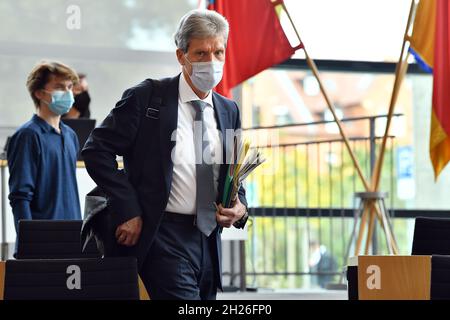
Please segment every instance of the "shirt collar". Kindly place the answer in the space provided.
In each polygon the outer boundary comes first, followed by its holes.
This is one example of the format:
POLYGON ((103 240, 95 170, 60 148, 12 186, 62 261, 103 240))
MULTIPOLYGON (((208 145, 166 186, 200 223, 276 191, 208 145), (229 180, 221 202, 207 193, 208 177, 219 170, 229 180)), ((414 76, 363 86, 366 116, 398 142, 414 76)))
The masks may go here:
POLYGON ((180 76, 179 87, 179 97, 182 103, 187 103, 191 101, 200 100, 208 104, 209 106, 213 107, 212 94, 212 90, 210 90, 206 98, 202 99, 199 98, 192 89, 187 82, 185 78, 183 72, 180 76))
MULTIPOLYGON (((51 132, 57 133, 57 131, 49 124, 43 119, 41 118, 36 114, 34 114, 32 118, 32 121, 40 127, 42 131, 46 133, 51 132)), ((60 127, 61 133, 64 133, 65 130, 64 125, 61 120, 60 122, 60 127)))

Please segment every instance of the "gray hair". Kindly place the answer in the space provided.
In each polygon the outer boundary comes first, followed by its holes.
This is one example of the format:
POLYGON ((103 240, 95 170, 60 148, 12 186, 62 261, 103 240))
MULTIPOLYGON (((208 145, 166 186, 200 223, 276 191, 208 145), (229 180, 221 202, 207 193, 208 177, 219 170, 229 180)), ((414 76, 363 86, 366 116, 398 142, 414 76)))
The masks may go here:
POLYGON ((221 15, 215 11, 201 9, 197 9, 189 12, 181 18, 176 32, 174 35, 175 43, 178 49, 182 50, 184 52, 188 52, 189 41, 194 38, 198 39, 202 39, 210 37, 214 37, 222 35, 226 46, 227 38, 228 40, 229 26, 228 21, 221 15))

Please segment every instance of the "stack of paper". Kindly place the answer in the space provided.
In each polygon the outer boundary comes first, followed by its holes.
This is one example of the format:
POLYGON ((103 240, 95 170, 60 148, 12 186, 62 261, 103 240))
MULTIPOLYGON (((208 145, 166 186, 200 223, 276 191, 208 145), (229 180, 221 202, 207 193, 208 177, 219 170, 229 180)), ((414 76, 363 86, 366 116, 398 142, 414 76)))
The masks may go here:
POLYGON ((253 170, 265 161, 258 148, 251 148, 248 139, 243 142, 235 136, 234 141, 234 146, 232 154, 231 162, 228 166, 227 174, 225 178, 224 190, 222 202, 223 207, 228 208, 232 206, 232 201, 234 200, 243 181, 253 170))

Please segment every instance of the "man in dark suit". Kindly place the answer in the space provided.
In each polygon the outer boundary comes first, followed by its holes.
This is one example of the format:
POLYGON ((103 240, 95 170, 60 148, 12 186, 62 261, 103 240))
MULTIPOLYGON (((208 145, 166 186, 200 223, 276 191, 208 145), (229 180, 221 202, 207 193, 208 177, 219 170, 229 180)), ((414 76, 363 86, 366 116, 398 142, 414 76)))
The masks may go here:
POLYGON ((121 99, 99 127, 93 131, 82 152, 88 172, 101 189, 106 193, 118 226, 115 235, 125 254, 137 256, 141 276, 152 299, 215 299, 217 288, 221 288, 221 241, 220 234, 223 227, 244 227, 248 215, 244 188, 240 189, 231 208, 224 208, 220 205, 228 159, 234 138, 229 134, 240 129, 239 111, 236 103, 223 97, 211 90, 221 81, 229 27, 227 21, 217 12, 205 10, 192 10, 181 19, 175 36, 176 54, 182 69, 181 75, 156 82, 149 79, 125 91, 121 99), (122 155, 124 160, 124 170, 117 170, 116 155, 122 155), (147 124, 144 134, 139 133, 145 120, 147 124))

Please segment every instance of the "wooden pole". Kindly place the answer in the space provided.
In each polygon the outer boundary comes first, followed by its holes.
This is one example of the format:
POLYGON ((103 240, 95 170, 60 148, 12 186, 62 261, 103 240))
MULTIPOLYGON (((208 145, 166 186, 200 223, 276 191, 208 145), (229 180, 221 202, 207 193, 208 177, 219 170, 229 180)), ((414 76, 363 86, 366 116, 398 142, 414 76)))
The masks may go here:
MULTIPOLYGON (((337 125, 353 163, 366 191, 375 191, 378 189, 380 176, 388 134, 397 97, 402 79, 407 70, 407 58, 405 59, 406 63, 404 66, 402 63, 408 32, 410 28, 415 7, 415 0, 411 0, 411 6, 410 10, 399 62, 396 68, 396 74, 393 92, 391 99, 386 129, 381 148, 380 155, 376 163, 374 172, 372 177, 370 186, 363 174, 358 162, 350 146, 350 144, 344 129, 340 120, 337 116, 335 109, 321 80, 319 74, 318 69, 314 61, 310 58, 297 29, 283 1, 280 2, 289 20, 304 51, 306 60, 318 83, 322 93, 337 125)), ((396 254, 398 253, 398 247, 393 233, 389 225, 387 216, 374 204, 372 209, 376 214, 385 233, 389 248, 396 254)), ((367 217, 368 206, 365 204, 360 226, 357 244, 356 243, 355 254, 359 253, 367 217)))
POLYGON ((362 242, 363 237, 365 230, 366 221, 368 213, 368 209, 367 202, 364 202, 363 212, 362 215, 359 228, 358 237, 356 243, 354 253, 355 251, 355 256, 359 255, 360 250, 362 242))
POLYGON ((4 300, 4 290, 5 280, 6 266, 6 262, 2 261, 0 261, 0 300, 4 300))
MULTIPOLYGON (((344 143, 349 153, 355 168, 363 184, 366 191, 369 191, 370 186, 363 174, 358 162, 352 150, 348 139, 344 129, 341 122, 336 113, 335 108, 331 101, 327 92, 320 78, 319 74, 318 69, 314 61, 310 58, 304 45, 303 46, 303 50, 305 54, 306 60, 318 83, 321 91, 326 101, 328 107, 331 112, 336 123, 339 129, 341 135, 344 141, 344 143)), ((282 7, 286 13, 300 43, 303 44, 302 40, 296 27, 284 3, 285 2, 281 2, 282 7)))
POLYGON ((393 237, 393 233, 389 223, 387 219, 384 219, 382 222, 383 228, 389 232, 386 232, 387 238, 386 236, 388 251, 389 249, 389 254, 398 254, 398 250, 396 242, 394 238, 393 237))
MULTIPOLYGON (((373 174, 371 179, 372 183, 372 190, 377 192, 379 186, 384 158, 386 147, 388 135, 392 119, 392 116, 394 111, 394 107, 390 107, 387 120, 386 128, 381 145, 379 157, 377 159, 373 174)), ((397 100, 401 85, 401 83, 405 75, 408 67, 407 59, 410 53, 407 53, 405 60, 401 62, 401 65, 398 69, 399 73, 396 73, 396 79, 394 84, 394 88, 392 96, 390 105, 395 106, 397 100)))
POLYGON ((376 215, 385 235, 388 247, 391 247, 394 254, 398 254, 399 252, 395 237, 389 223, 388 224, 388 219, 376 205, 377 204, 373 204, 373 209, 376 215))
MULTIPOLYGON (((402 81, 408 69, 408 63, 409 51, 406 51, 406 57, 404 57, 407 42, 409 37, 408 34, 414 19, 414 14, 416 7, 416 0, 411 0, 410 9, 404 35, 399 61, 396 67, 395 77, 393 90, 391 98, 385 131, 382 142, 379 156, 377 159, 371 179, 371 191, 378 191, 380 181, 382 168, 383 164, 387 141, 393 114, 399 93, 402 81)), ((388 222, 388 217, 384 215, 383 211, 376 209, 379 214, 379 219, 387 237, 391 242, 392 251, 395 255, 399 253, 397 242, 388 222)))
POLYGON ((372 238, 374 229, 375 221, 375 217, 376 217, 373 206, 372 201, 369 204, 369 223, 367 236, 365 248, 365 255, 368 255, 369 251, 370 244, 372 243, 372 238))
POLYGON ((411 4, 408 18, 407 23, 405 30, 399 61, 396 67, 395 77, 393 91, 391 98, 385 131, 383 138, 379 156, 377 159, 374 172, 371 179, 372 185, 372 190, 377 191, 379 187, 380 178, 381 174, 386 146, 388 136, 393 115, 401 84, 408 67, 408 63, 407 61, 409 54, 408 50, 405 58, 404 59, 406 44, 409 38, 408 34, 413 21, 413 16, 415 11, 416 5, 416 0, 411 0, 411 4))

